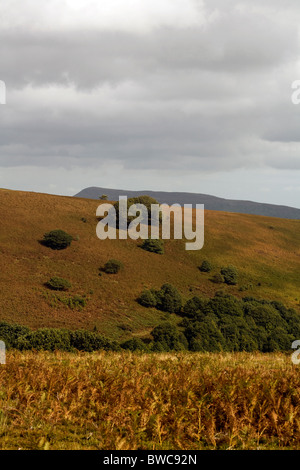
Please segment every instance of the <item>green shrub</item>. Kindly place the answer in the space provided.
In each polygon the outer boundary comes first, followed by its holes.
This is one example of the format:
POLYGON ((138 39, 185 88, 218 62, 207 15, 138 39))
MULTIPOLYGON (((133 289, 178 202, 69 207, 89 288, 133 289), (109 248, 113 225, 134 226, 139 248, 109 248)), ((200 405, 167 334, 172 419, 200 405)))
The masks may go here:
POLYGON ((201 272, 210 272, 212 269, 212 265, 208 262, 210 261, 204 260, 199 268, 201 272))
POLYGON ((238 276, 238 272, 236 268, 234 266, 230 265, 226 267, 223 267, 221 270, 221 274, 224 278, 224 282, 227 284, 231 285, 235 285, 237 284, 238 276))
POLYGON ((154 289, 148 290, 144 290, 138 299, 137 299, 140 304, 146 307, 155 307, 159 310, 171 313, 178 313, 181 311, 182 303, 182 299, 180 294, 176 288, 170 284, 167 283, 162 286, 160 290, 156 291, 154 289))
POLYGON ((85 330, 77 330, 70 332, 70 343, 72 347, 77 350, 89 352, 100 350, 113 350, 115 351, 120 349, 116 342, 110 341, 98 333, 85 330))
POLYGON ((152 290, 144 290, 138 299, 138 302, 143 306, 149 308, 158 306, 157 305, 157 298, 156 293, 152 290))
POLYGON ((154 340, 154 343, 158 343, 158 346, 160 350, 168 351, 173 350, 178 350, 176 351, 184 350, 188 348, 188 343, 184 335, 179 331, 177 327, 169 322, 164 322, 156 327, 152 330, 151 334, 154 340))
POLYGON ((243 310, 243 305, 238 299, 231 295, 221 296, 216 296, 207 303, 207 309, 210 309, 214 314, 220 318, 225 315, 234 316, 243 316, 244 311, 243 310))
POLYGON ((0 323, 0 340, 4 341, 5 344, 7 349, 17 347, 17 344, 18 338, 24 336, 30 332, 30 329, 24 326, 23 326, 16 324, 10 324, 4 321, 3 321, 1 322, 0 323))
POLYGON ((157 293, 157 308, 160 310, 171 313, 178 313, 181 311, 182 303, 182 299, 180 294, 176 288, 172 285, 166 282, 157 293))
POLYGON ((146 343, 139 338, 134 338, 130 339, 121 344, 121 348, 126 350, 135 351, 143 351, 145 352, 149 350, 149 349, 146 343))
POLYGON ((142 243, 141 248, 147 251, 160 254, 164 254, 164 244, 162 240, 158 239, 153 239, 149 238, 149 239, 144 240, 143 245, 142 243))
POLYGON ((117 274, 123 266, 123 265, 119 260, 111 259, 104 265, 103 271, 108 274, 117 274))
POLYGON ((294 337, 293 336, 288 334, 283 328, 277 327, 279 328, 276 328, 269 334, 268 341, 266 349, 267 349, 267 352, 284 351, 290 351, 291 349, 291 345, 293 341, 294 337))
POLYGON ((270 305, 266 304, 266 305, 261 304, 253 307, 247 310, 247 314, 251 316, 251 318, 255 321, 256 325, 264 328, 267 332, 271 332, 273 330, 277 328, 281 328, 286 331, 289 328, 286 322, 275 308, 270 305))
POLYGON ((46 284, 48 288, 52 289, 53 290, 63 291, 67 291, 71 286, 70 282, 62 278, 58 277, 52 277, 46 284))
POLYGON ((20 350, 26 349, 45 350, 51 351, 60 350, 69 351, 71 350, 70 337, 70 331, 63 329, 47 328, 43 328, 35 331, 30 332, 26 335, 19 338, 17 345, 20 350))
POLYGON ((198 319, 196 320, 204 319, 205 313, 205 308, 207 304, 207 302, 203 300, 196 296, 192 297, 194 298, 188 300, 185 304, 182 311, 182 315, 189 318, 198 319))
MULTIPOLYGON (((129 198, 127 200, 127 213, 128 215, 128 209, 129 209, 131 205, 138 204, 142 204, 147 208, 148 214, 147 218, 146 219, 141 221, 142 224, 146 224, 150 225, 151 223, 151 204, 158 204, 157 200, 149 196, 145 195, 141 195, 141 196, 129 198)), ((114 204, 114 206, 116 213, 116 218, 117 228, 119 228, 119 201, 114 204)), ((133 216, 129 216, 127 215, 127 225, 128 225, 137 217, 133 216)))
POLYGON ((225 346, 225 341, 222 335, 215 322, 210 319, 206 319, 200 322, 196 321, 192 321, 188 320, 185 325, 184 333, 188 341, 189 345, 189 349, 192 351, 206 351, 215 352, 222 351, 225 346))
POLYGON ((59 230, 54 230, 44 234, 44 237, 42 241, 42 244, 54 250, 59 250, 66 249, 71 243, 73 239, 73 237, 62 230, 58 229, 59 230))

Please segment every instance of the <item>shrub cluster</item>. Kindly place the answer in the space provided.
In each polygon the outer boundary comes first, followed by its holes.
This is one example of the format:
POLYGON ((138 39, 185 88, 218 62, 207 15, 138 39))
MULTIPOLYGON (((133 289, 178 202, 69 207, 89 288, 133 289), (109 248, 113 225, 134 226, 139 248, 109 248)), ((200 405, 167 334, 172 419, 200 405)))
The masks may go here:
POLYGON ((149 307, 155 307, 161 310, 180 314, 183 318, 179 326, 171 325, 161 325, 152 331, 153 342, 151 350, 167 350, 185 348, 191 351, 256 351, 267 352, 291 350, 291 345, 294 340, 300 338, 300 315, 293 309, 285 307, 282 303, 274 301, 258 300, 251 297, 246 297, 241 300, 223 291, 218 291, 212 299, 202 299, 196 296, 186 301, 183 306, 180 295, 174 287, 166 283, 160 291, 150 290, 144 291, 138 300, 140 304, 149 307))
POLYGON ((96 332, 92 332, 87 330, 77 330, 73 331, 65 329, 51 328, 42 328, 34 331, 22 326, 9 324, 6 322, 0 322, 0 340, 4 341, 7 348, 13 348, 21 350, 47 350, 52 351, 56 350, 73 351, 77 351, 75 350, 90 352, 98 350, 119 350, 120 346, 115 342, 108 339, 96 332))
POLYGON ((95 331, 79 330, 71 331, 66 329, 44 328, 33 331, 27 327, 0 322, 0 340, 4 341, 7 348, 15 348, 21 350, 59 350, 72 351, 76 350, 90 352, 100 350, 109 350, 118 351, 120 348, 133 351, 153 352, 166 351, 179 351, 183 350, 209 352, 232 351, 259 351, 264 352, 291 351, 291 346, 293 341, 300 338, 300 315, 293 309, 285 307, 282 303, 275 301, 258 300, 251 297, 246 297, 241 300, 233 296, 220 291, 211 299, 202 299, 196 296, 182 304, 177 291, 171 286, 166 284, 158 291, 150 291, 157 299, 159 307, 172 312, 176 310, 183 318, 178 325, 170 321, 166 321, 156 326, 151 333, 151 339, 143 341, 139 338, 132 338, 119 345, 116 341, 111 341, 95 331))
MULTIPOLYGON (((216 273, 212 276, 211 281, 217 284, 225 283, 229 285, 236 285, 238 281, 238 271, 236 267, 232 265, 228 265, 221 268, 219 272, 216 273)), ((204 259, 202 263, 199 267, 199 271, 206 273, 210 273, 212 271, 213 267, 209 261, 204 259)))
POLYGON ((220 274, 223 276, 224 280, 225 283, 229 285, 235 285, 237 284, 238 276, 238 272, 236 268, 234 266, 230 265, 229 266, 221 268, 220 274))
POLYGON ((180 294, 176 288, 172 284, 167 283, 162 286, 160 290, 156 290, 152 289, 148 290, 144 290, 138 299, 138 302, 142 305, 146 307, 154 307, 159 310, 171 313, 180 313, 182 306, 182 299, 180 294))
POLYGON ((144 240, 143 244, 142 242, 141 248, 147 251, 159 254, 164 254, 164 244, 162 240, 158 239, 153 239, 149 238, 149 239, 144 240))

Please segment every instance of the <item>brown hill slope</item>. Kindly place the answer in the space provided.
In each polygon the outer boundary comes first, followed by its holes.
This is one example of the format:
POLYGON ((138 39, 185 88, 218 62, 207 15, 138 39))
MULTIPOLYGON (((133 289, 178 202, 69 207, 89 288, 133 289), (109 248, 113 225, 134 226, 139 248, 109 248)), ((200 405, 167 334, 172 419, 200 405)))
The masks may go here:
POLYGON ((0 320, 14 321, 34 328, 43 326, 97 329, 108 336, 116 338, 125 338, 132 334, 143 335, 166 316, 162 312, 140 306, 135 300, 143 289, 153 287, 158 288, 164 283, 169 282, 178 288, 186 300, 194 295, 212 296, 221 287, 211 282, 212 274, 218 272, 221 266, 231 264, 236 266, 240 274, 238 286, 222 286, 238 297, 249 296, 280 300, 287 305, 299 308, 300 290, 300 221, 212 211, 205 211, 205 244, 202 250, 194 252, 185 251, 184 242, 180 240, 165 241, 165 255, 159 255, 146 252, 139 247, 140 241, 99 240, 96 235, 96 211, 99 201, 94 200, 6 190, 2 189, 0 193, 1 228, 0 235, 0 320), (76 238, 67 250, 53 251, 39 243, 45 232, 61 228, 76 238), (63 277, 73 283, 69 293, 56 294, 45 287, 44 283, 52 276, 63 277), (99 274, 99 269, 110 258, 119 259, 124 265, 124 269, 116 275, 99 274), (87 298, 86 306, 82 310, 72 309, 59 300, 78 294, 87 298), (211 274, 201 273, 198 268, 203 259, 207 259, 215 266, 211 274))

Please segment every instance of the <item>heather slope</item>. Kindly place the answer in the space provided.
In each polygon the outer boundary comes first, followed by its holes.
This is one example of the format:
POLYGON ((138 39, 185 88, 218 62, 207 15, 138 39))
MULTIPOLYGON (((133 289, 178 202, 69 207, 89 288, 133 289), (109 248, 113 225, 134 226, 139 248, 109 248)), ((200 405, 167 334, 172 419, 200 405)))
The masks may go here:
POLYGON ((236 266, 240 274, 237 286, 222 286, 229 292, 239 297, 250 296, 280 301, 299 310, 300 288, 299 270, 300 266, 300 221, 213 211, 205 211, 205 241, 203 250, 193 252, 185 250, 184 241, 178 240, 165 241, 165 255, 146 252, 140 248, 141 241, 125 240, 99 240, 96 235, 96 209, 100 202, 95 200, 4 190, 0 191, 1 224, 0 237, 0 319, 16 322, 35 328, 43 326, 96 329, 112 338, 124 339, 133 334, 143 336, 164 318, 165 314, 154 309, 146 309, 135 301, 144 288, 158 288, 164 283, 169 282, 179 289, 185 300, 194 295, 213 296, 220 286, 211 282, 212 275, 225 265, 232 264, 236 266), (43 285, 54 275, 70 280, 72 287, 66 296, 80 295, 86 297, 86 306, 82 309, 72 309, 59 300, 56 294, 43 285), (54 251, 39 243, 45 232, 59 228, 71 234, 75 239, 67 250, 54 251), (117 275, 99 274, 99 270, 111 257, 123 262, 124 267, 117 275), (214 267, 212 273, 201 273, 197 267, 207 258, 214 267))

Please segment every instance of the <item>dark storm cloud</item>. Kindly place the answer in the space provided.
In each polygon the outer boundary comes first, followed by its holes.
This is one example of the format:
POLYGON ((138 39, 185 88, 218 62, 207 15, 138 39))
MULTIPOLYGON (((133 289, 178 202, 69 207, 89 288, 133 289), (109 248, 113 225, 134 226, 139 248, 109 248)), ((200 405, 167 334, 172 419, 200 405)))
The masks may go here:
POLYGON ((282 159, 284 141, 300 141, 300 133, 296 124, 300 111, 290 104, 290 83, 297 78, 295 64, 298 58, 298 26, 296 16, 299 12, 296 3, 286 9, 278 2, 266 2, 264 8, 257 2, 250 3, 213 1, 206 3, 206 18, 198 25, 159 24, 142 32, 133 28, 88 28, 86 24, 72 28, 4 27, 0 32, 1 79, 6 81, 8 92, 8 104, 1 112, 0 158, 2 166, 34 165, 95 166, 100 162, 122 161, 124 168, 163 168, 214 171, 266 164, 277 168, 279 161, 288 168, 299 168, 299 160, 291 154, 289 160, 282 159))

